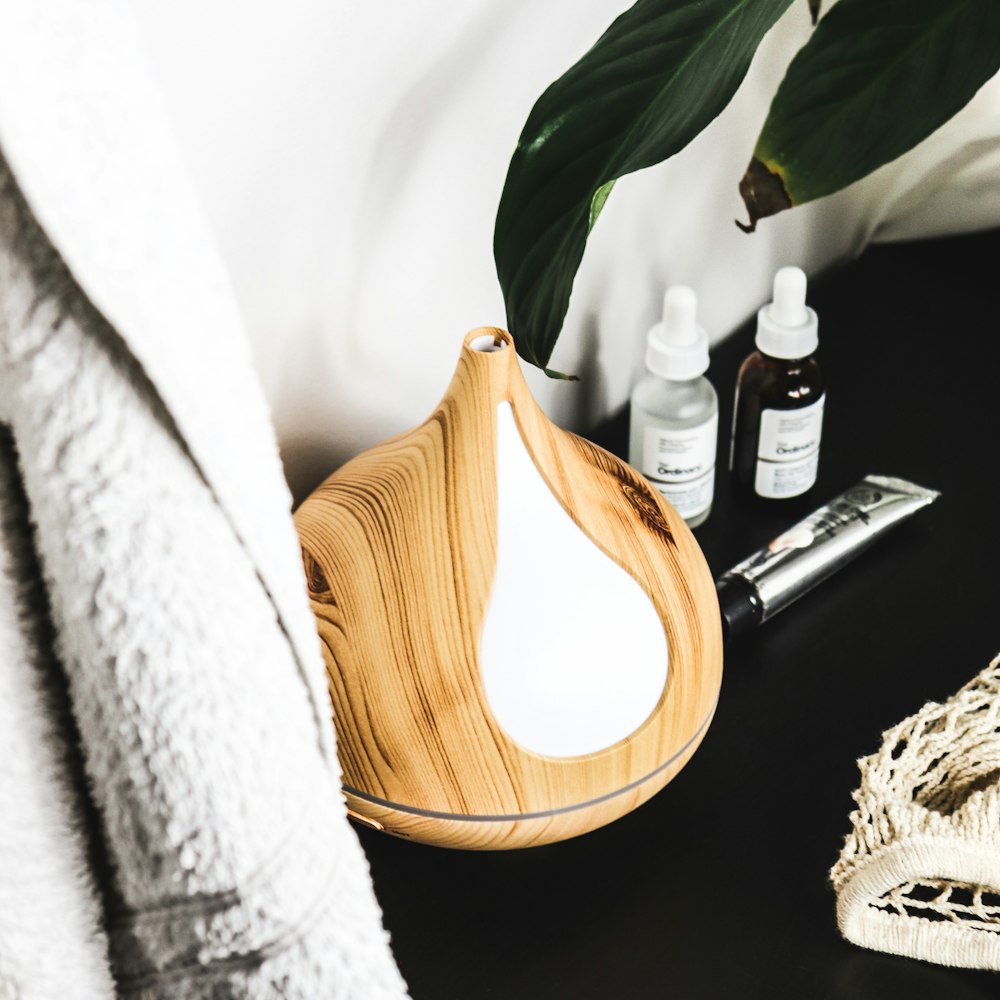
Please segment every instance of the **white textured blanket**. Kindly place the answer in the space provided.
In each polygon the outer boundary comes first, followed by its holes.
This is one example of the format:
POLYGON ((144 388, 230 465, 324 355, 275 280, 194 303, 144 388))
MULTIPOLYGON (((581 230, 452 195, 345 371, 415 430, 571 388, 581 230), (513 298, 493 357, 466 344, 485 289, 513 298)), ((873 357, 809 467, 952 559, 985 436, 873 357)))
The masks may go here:
POLYGON ((46 594, 32 543, 27 503, 20 483, 10 432, 0 427, 0 998, 106 997, 112 990, 102 912, 88 858, 82 771, 62 676, 53 655, 46 594))
POLYGON ((345 818, 320 656, 274 440, 228 288, 168 138, 128 20, 115 3, 28 0, 0 4, 0 494, 4 512, 0 542, 0 750, 0 996, 37 998, 111 996, 111 970, 118 995, 144 997, 397 998, 406 994, 387 944, 361 849, 345 818))

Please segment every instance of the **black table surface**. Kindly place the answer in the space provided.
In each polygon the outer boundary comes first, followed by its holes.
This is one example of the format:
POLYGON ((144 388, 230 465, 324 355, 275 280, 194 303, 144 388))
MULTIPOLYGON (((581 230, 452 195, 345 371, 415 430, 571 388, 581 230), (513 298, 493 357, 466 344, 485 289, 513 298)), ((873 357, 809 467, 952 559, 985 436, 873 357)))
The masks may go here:
MULTIPOLYGON (((360 830, 399 966, 415 1000, 677 998, 774 998, 858 1000, 1000 998, 1000 974, 953 969, 858 949, 838 936, 828 873, 846 836, 858 774, 855 760, 879 747, 881 733, 931 700, 943 700, 985 666, 1000 647, 997 568, 1000 563, 1000 454, 997 386, 1000 373, 1000 230, 971 236, 877 247, 813 284, 808 297, 820 316, 820 358, 829 385, 818 484, 807 496, 762 513, 741 508, 731 497, 725 468, 736 370, 752 346, 752 322, 713 351, 710 376, 720 397, 720 443, 714 511, 696 535, 716 575, 869 472, 902 477, 942 491, 942 497, 794 606, 728 651, 719 709, 701 747, 675 780, 640 809, 600 830, 560 844, 512 852, 450 852, 360 830)), ((627 414, 623 413, 590 436, 621 456, 626 450, 627 414)))

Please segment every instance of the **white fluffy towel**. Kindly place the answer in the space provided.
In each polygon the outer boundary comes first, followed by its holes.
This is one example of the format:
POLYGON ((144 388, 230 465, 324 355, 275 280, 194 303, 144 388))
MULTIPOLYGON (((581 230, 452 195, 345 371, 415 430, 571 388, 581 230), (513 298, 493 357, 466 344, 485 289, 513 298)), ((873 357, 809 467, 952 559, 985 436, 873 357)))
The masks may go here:
POLYGON ((320 656, 274 439, 228 286, 169 138, 129 20, 117 2, 61 0, 9 0, 0 9, 0 657, 0 998, 225 997, 379 1000, 404 996, 359 844, 346 819, 320 656))
POLYGON ((20 484, 10 433, 0 427, 0 998, 107 997, 112 990, 102 912, 88 858, 80 763, 58 665, 53 658, 45 592, 32 543, 27 504, 20 484))

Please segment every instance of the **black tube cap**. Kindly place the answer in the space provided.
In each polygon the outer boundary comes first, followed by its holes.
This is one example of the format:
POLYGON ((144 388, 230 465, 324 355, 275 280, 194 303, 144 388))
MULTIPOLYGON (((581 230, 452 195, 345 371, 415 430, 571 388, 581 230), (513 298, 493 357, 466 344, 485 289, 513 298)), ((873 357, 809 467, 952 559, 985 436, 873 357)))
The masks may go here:
POLYGON ((763 605, 755 587, 741 576, 725 575, 715 583, 719 600, 726 643, 752 630, 763 620, 763 605))

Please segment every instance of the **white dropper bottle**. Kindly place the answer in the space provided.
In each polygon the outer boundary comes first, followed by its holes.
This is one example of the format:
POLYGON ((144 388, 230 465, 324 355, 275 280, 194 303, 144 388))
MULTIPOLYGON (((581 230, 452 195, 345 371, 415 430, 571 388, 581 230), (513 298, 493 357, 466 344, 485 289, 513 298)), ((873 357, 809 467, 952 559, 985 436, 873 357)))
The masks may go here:
POLYGON ((697 300, 693 290, 685 286, 673 286, 664 295, 662 320, 648 332, 646 358, 647 373, 640 379, 631 395, 629 463, 645 475, 692 528, 708 519, 713 499, 719 403, 713 386, 704 376, 709 364, 707 334, 696 322, 697 300))

